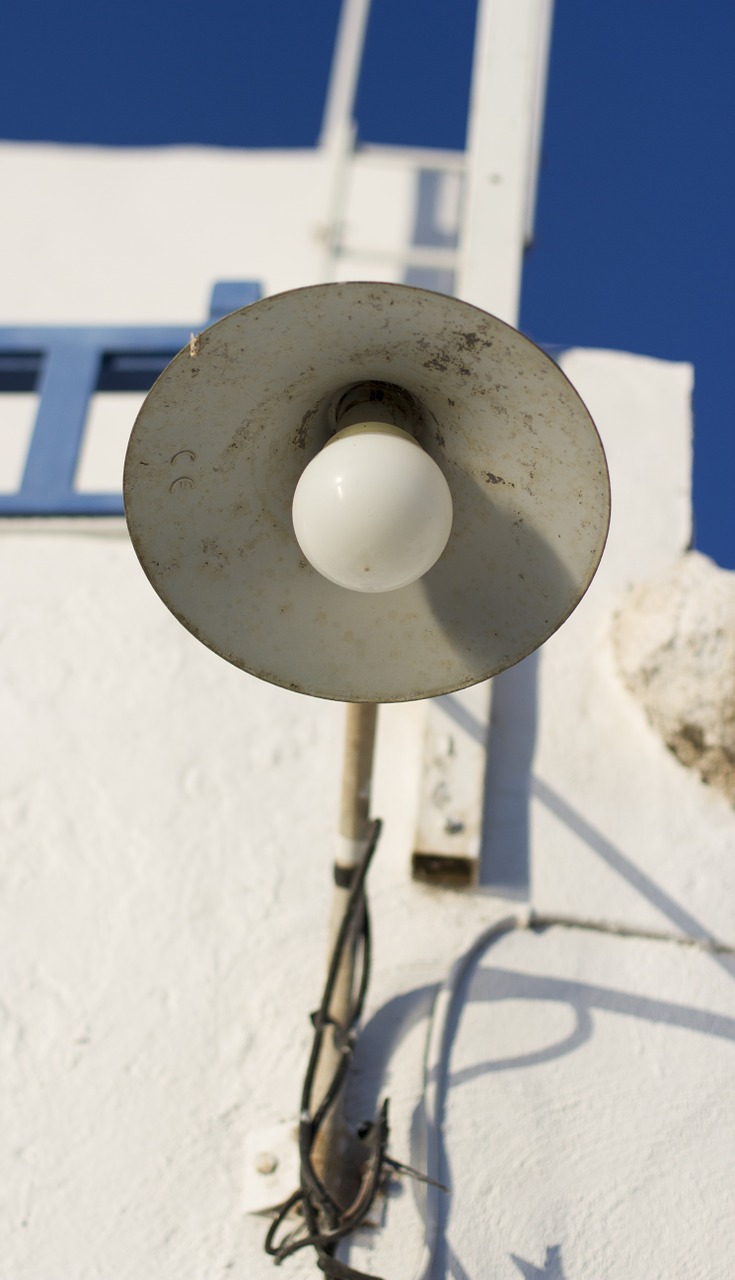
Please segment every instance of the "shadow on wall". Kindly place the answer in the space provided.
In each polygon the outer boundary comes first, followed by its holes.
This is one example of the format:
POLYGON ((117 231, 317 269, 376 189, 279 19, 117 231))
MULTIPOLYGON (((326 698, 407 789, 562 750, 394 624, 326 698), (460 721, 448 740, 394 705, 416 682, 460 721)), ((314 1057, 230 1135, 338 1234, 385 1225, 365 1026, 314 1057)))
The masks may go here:
MULTIPOLYGON (((537 698, 540 656, 539 650, 520 663, 494 678, 492 708, 488 742, 479 884, 498 895, 527 901, 530 896, 530 810, 532 801, 537 800, 656 909, 686 938, 715 942, 707 928, 671 896, 549 785, 532 773, 537 731, 537 698)), ((483 726, 449 695, 444 701, 446 709, 458 725, 482 744, 485 740, 483 726)), ((713 953, 713 960, 731 976, 735 976, 735 956, 713 953)))
MULTIPOLYGON (((411 1162, 418 1170, 427 1167, 427 1141, 432 1143, 437 1163, 428 1169, 429 1176, 451 1186, 451 1169, 442 1138, 443 1111, 448 1090, 488 1075, 537 1067, 571 1054, 592 1039, 595 1013, 607 1012, 655 1025, 663 1025, 735 1043, 735 1018, 671 1001, 649 998, 618 989, 482 964, 476 955, 452 992, 443 1036, 441 1060, 431 1065, 426 1086, 434 1085, 437 1092, 436 1112, 431 1123, 432 1137, 428 1138, 424 1098, 414 1110, 411 1128, 411 1162), (574 1016, 574 1027, 567 1036, 534 1052, 491 1058, 451 1073, 448 1062, 461 1015, 468 1004, 498 1004, 504 1001, 547 1002, 567 1006, 574 1016)), ((389 1063, 398 1045, 418 1022, 429 1019, 437 988, 425 986, 400 994, 377 1011, 365 1027, 356 1047, 354 1075, 349 1085, 348 1114, 355 1121, 377 1113, 380 1094, 389 1063)), ((433 1234, 434 1275, 466 1280, 460 1261, 452 1252, 444 1234, 451 1201, 442 1196, 437 1221, 430 1222, 426 1212, 425 1190, 420 1184, 412 1184, 417 1204, 426 1221, 427 1240, 433 1234)), ((548 1248, 543 1269, 513 1255, 514 1263, 524 1275, 544 1275, 563 1280, 560 1245, 548 1248)), ((485 944, 481 957, 511 930, 528 927, 537 935, 556 925, 527 925, 509 924, 485 944)))
MULTIPOLYGON (((438 1083, 440 1097, 436 1117, 436 1136, 438 1148, 438 1168, 431 1171, 431 1175, 452 1188, 451 1165, 444 1145, 442 1127, 444 1106, 448 1090, 486 1075, 535 1067, 558 1059, 576 1050, 592 1038, 595 1013, 610 1012, 654 1024, 670 1026, 735 1043, 735 1018, 681 1004, 638 996, 621 990, 487 966, 471 965, 454 995, 445 1039, 446 1059, 435 1068, 441 1077, 438 1083), (486 1060, 454 1072, 449 1071, 447 1057, 457 1032, 460 1017, 467 1003, 496 1003, 507 1000, 546 1001, 567 1005, 575 1016, 575 1027, 567 1037, 533 1053, 486 1060)), ((440 1204, 438 1221, 433 1224, 435 1269, 431 1274, 465 1280, 465 1273, 445 1236, 450 1204, 448 1196, 440 1204)), ((511 1258, 523 1275, 529 1277, 548 1276, 564 1280, 560 1245, 547 1249, 544 1267, 539 1267, 511 1253, 511 1258)), ((414 1131, 421 1128, 424 1103, 419 1103, 414 1116, 414 1131)), ((547 927, 532 927, 533 933, 543 933, 547 927)), ((423 1212, 422 1200, 417 1195, 417 1201, 423 1212)))
POLYGON ((447 1081, 453 1087, 488 1074, 531 1067, 555 1060, 575 1050, 591 1039, 593 1026, 593 1011, 605 1011, 645 1021, 679 1028, 735 1042, 735 1019, 671 1002, 632 995, 623 991, 577 982, 482 966, 474 971, 469 1001, 487 1003, 508 1000, 549 1001, 568 1005, 575 1017, 575 1029, 564 1039, 533 1053, 489 1060, 450 1074, 447 1081))
POLYGON ((479 883, 501 896, 525 900, 530 896, 531 880, 530 857, 530 814, 532 767, 537 735, 537 707, 539 651, 494 678, 487 752, 479 883))
POLYGON ((514 1254, 510 1255, 513 1262, 523 1276, 528 1280, 536 1280, 540 1277, 545 1277, 549 1280, 564 1280, 560 1245, 547 1247, 543 1270, 525 1261, 514 1254))
MULTIPOLYGON (((478 881, 479 887, 490 888, 497 896, 526 901, 530 895, 530 806, 532 791, 532 766, 536 742, 539 650, 495 677, 492 682, 491 719, 487 739, 482 828, 478 881)), ((486 737, 483 725, 450 693, 441 698, 442 707, 459 728, 485 748, 486 737)))
MULTIPOLYGON (((619 875, 668 919, 685 937, 705 941, 714 941, 704 926, 634 863, 632 859, 622 852, 550 787, 537 777, 530 780, 530 794, 542 803, 614 871, 619 875)), ((735 957, 714 952, 712 959, 731 976, 735 976, 735 957)))

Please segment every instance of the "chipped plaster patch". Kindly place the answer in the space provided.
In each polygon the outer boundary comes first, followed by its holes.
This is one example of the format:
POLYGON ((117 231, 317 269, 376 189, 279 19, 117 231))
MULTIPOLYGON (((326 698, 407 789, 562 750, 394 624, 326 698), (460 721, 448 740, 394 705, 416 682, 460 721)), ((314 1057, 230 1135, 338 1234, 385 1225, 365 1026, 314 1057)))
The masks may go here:
POLYGON ((705 782, 719 788, 735 803, 735 574, 722 569, 698 552, 689 552, 658 578, 632 590, 615 620, 613 639, 619 670, 629 690, 638 698, 651 723, 683 765, 697 770, 705 782))

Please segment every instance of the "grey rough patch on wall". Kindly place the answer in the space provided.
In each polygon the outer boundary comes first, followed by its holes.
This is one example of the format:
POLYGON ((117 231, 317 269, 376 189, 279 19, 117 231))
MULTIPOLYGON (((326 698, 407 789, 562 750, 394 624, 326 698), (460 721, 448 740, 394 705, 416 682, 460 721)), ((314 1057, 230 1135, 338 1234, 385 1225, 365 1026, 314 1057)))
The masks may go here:
POLYGON ((708 558, 696 552, 688 552, 655 581, 633 588, 615 619, 613 643, 620 672, 628 688, 637 697, 654 727, 683 764, 697 770, 704 781, 724 792, 735 804, 735 573, 721 569, 708 558))

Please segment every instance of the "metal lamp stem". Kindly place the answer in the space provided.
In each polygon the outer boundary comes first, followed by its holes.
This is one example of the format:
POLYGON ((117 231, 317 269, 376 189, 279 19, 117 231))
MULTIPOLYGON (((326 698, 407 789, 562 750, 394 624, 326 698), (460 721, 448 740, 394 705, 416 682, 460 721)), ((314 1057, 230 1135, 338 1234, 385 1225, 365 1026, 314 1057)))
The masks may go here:
MULTIPOLYGON (((345 912, 354 870, 370 834, 370 794, 378 706, 372 703, 346 704, 346 716, 338 852, 335 863, 333 891, 329 925, 328 955, 332 954, 345 912)), ((324 1120, 314 1144, 313 1161, 315 1169, 333 1199, 344 1208, 351 1203, 359 1189, 360 1171, 365 1155, 365 1147, 348 1128, 344 1114, 344 1089, 340 1089, 324 1120)), ((314 1097, 317 1101, 325 1095, 338 1068, 354 1012, 356 955, 360 921, 358 917, 349 944, 345 947, 329 1010, 330 1024, 326 1031, 315 1074, 314 1097)))

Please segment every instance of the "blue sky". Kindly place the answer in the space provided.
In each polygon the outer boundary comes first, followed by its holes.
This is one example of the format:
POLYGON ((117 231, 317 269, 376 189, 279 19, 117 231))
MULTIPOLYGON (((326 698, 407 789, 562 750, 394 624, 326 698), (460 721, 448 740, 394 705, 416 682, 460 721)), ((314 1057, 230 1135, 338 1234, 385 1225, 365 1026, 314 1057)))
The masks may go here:
MULTIPOLYGON (((735 332, 735 257, 732 244, 735 188, 735 7, 730 0, 557 0, 535 240, 526 260, 521 327, 540 343, 611 347, 695 363, 695 544, 725 567, 735 568, 732 489, 735 472, 735 416, 732 391, 735 332)), ((188 142, 233 146, 309 146, 318 135, 340 0, 213 0, 206 6, 183 0, 128 0, 124 6, 106 7, 97 0, 27 0, 4 14, 4 73, 0 83, 0 136, 12 139, 135 145, 188 142)), ((476 0, 374 0, 356 112, 363 141, 463 148, 476 0)))

